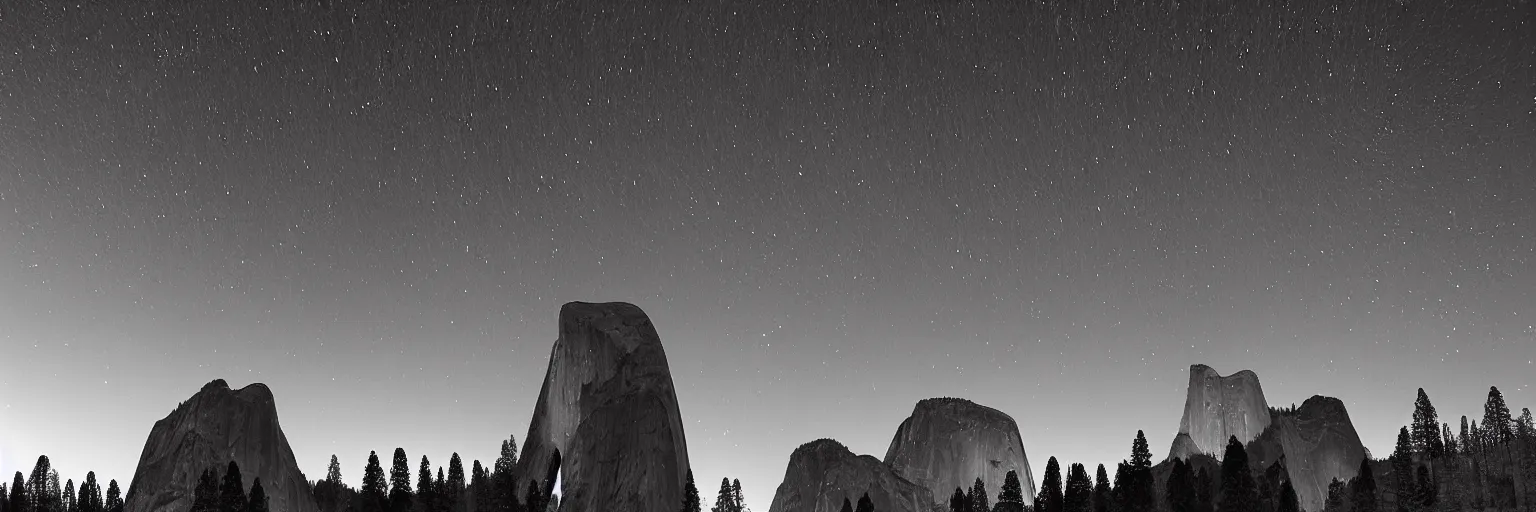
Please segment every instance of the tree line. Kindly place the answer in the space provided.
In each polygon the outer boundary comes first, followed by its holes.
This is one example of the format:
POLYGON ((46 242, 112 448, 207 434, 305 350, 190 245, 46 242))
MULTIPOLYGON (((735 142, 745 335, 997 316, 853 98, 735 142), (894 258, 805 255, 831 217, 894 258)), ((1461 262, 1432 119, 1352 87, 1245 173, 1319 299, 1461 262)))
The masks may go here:
POLYGON ((427 456, 420 457, 413 486, 410 462, 403 448, 395 448, 387 479, 376 451, 371 452, 364 468, 361 488, 353 488, 343 483, 340 464, 336 456, 332 455, 325 479, 311 483, 311 490, 321 512, 539 512, 558 509, 558 495, 545 496, 543 490, 554 483, 545 481, 531 482, 520 500, 515 491, 516 482, 517 444, 514 435, 501 442, 500 455, 488 469, 478 460, 473 461, 470 472, 466 475, 462 459, 456 452, 451 455, 446 470, 441 466, 434 467, 427 456))
POLYGON ((1450 424, 1440 422, 1436 408, 1422 388, 1417 391, 1411 424, 1400 428, 1392 455, 1385 460, 1362 465, 1361 475, 1349 482, 1330 481, 1328 500, 1324 512, 1445 512, 1465 510, 1536 510, 1536 427, 1528 407, 1517 417, 1513 417, 1498 387, 1490 387, 1484 406, 1482 422, 1461 415, 1458 429, 1453 430, 1450 424), (1383 472, 1383 484, 1369 493, 1359 488, 1358 479, 1372 476, 1366 468, 1383 472))
POLYGON ((93 470, 88 473, 77 489, 73 479, 68 479, 61 486, 59 475, 46 455, 40 455, 29 477, 25 477, 21 471, 17 471, 9 486, 0 481, 0 512, 122 512, 124 503, 121 490, 116 480, 111 480, 104 495, 93 470))

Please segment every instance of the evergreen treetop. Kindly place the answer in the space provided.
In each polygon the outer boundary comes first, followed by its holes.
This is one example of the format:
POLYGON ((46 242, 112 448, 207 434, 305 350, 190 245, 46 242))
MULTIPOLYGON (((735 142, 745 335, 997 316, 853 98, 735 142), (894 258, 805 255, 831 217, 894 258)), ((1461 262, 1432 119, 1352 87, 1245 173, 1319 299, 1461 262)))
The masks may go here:
POLYGON ((875 512, 875 508, 873 503, 867 492, 865 492, 858 501, 855 508, 855 512, 875 512))
POLYGON ((240 470, 236 461, 230 461, 228 465, 220 487, 220 494, 218 504, 218 512, 244 512, 248 504, 240 470))

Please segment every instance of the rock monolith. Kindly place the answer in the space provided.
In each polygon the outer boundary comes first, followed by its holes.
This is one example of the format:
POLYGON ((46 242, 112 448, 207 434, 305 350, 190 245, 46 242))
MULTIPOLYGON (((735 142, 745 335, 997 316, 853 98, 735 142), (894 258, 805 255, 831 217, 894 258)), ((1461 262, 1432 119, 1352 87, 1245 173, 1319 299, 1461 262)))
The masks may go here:
POLYGON ((273 394, 265 384, 254 383, 232 391, 224 380, 213 380, 151 428, 125 499, 125 512, 182 512, 190 509, 197 480, 205 469, 214 468, 221 480, 231 460, 240 467, 243 485, 248 491, 256 478, 260 477, 273 512, 314 512, 319 509, 309 492, 306 476, 298 469, 295 457, 280 427, 273 394))
POLYGON ((1224 453, 1226 443, 1232 435, 1245 443, 1255 438, 1270 425, 1270 413, 1257 375, 1249 370, 1243 370, 1228 376, 1222 376, 1209 366, 1198 364, 1191 366, 1185 406, 1178 433, 1170 450, 1170 456, 1187 456, 1192 451, 1211 455, 1220 459, 1224 453))
POLYGON ((855 455, 839 442, 829 439, 822 439, 799 446, 791 455, 783 481, 777 489, 768 512, 837 512, 845 499, 856 503, 863 494, 868 493, 877 510, 883 512, 930 512, 934 503, 931 492, 925 487, 903 478, 881 461, 870 455, 855 455))
POLYGON ((639 307, 626 303, 571 303, 564 304, 559 315, 559 333, 552 349, 547 371, 516 471, 516 492, 522 500, 531 482, 538 482, 547 497, 558 476, 562 483, 560 509, 570 511, 642 512, 676 510, 680 505, 689 463, 682 420, 665 353, 653 323, 639 307))
POLYGON ((934 398, 920 401, 914 408, 912 415, 900 424, 883 461, 904 478, 927 488, 936 499, 947 500, 955 488, 970 489, 977 477, 982 479, 989 495, 995 500, 1009 471, 1016 471, 1027 504, 1035 497, 1034 481, 1017 424, 1012 417, 998 410, 958 398, 934 398))

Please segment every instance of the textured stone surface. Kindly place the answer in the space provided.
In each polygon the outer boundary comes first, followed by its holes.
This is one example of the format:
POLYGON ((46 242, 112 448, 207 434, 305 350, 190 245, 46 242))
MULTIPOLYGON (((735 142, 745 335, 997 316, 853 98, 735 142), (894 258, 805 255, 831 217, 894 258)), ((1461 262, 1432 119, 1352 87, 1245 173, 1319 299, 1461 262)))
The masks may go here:
POLYGON ((932 494, 927 488, 902 478, 883 462, 870 455, 856 456, 839 442, 829 439, 821 439, 800 446, 792 453, 782 482, 775 493, 769 512, 838 512, 845 498, 855 503, 866 491, 880 512, 930 512, 933 504, 932 494))
POLYGON ((1008 470, 1017 471, 1027 504, 1035 496, 1034 481, 1017 424, 1009 414, 959 398, 934 398, 920 401, 909 418, 900 424, 883 461, 902 477, 929 489, 933 496, 946 502, 955 488, 970 489, 976 478, 982 478, 991 497, 998 496, 1008 470))
POLYGON ((1328 484, 1334 477, 1346 482, 1355 476, 1366 452, 1342 401, 1332 397, 1314 396, 1305 401, 1294 413, 1278 415, 1270 427, 1247 447, 1255 467, 1267 467, 1284 457, 1284 465, 1297 491, 1300 503, 1306 510, 1321 511, 1326 500, 1328 484))
POLYGON ((551 352, 550 361, 517 468, 517 491, 521 499, 532 481, 541 480, 547 491, 555 485, 551 468, 558 466, 562 481, 561 511, 668 511, 679 507, 689 463, 683 425, 667 360, 657 332, 644 311, 630 303, 569 303, 562 307, 559 317, 559 335, 551 352))
MULTIPOLYGON (((1186 402, 1178 434, 1188 438, 1198 452, 1221 458, 1229 437, 1234 436, 1245 443, 1257 437, 1270 423, 1270 414, 1257 374, 1246 369, 1228 376, 1222 376, 1208 366, 1197 364, 1191 366, 1186 402)), ((1189 448, 1176 442, 1170 449, 1170 455, 1176 448, 1187 453, 1189 448)))
POLYGON ((1196 455, 1201 453, 1188 434, 1181 433, 1176 436, 1169 451, 1167 460, 1171 460, 1177 458, 1189 461, 1196 455))
POLYGON ((221 479, 231 459, 239 465, 246 490, 260 476, 273 512, 313 512, 319 509, 308 492, 306 477, 298 468, 295 457, 280 427, 273 394, 264 384, 255 383, 233 392, 223 380, 213 380, 152 427, 125 499, 126 512, 180 512, 190 509, 196 482, 205 468, 215 468, 221 479))

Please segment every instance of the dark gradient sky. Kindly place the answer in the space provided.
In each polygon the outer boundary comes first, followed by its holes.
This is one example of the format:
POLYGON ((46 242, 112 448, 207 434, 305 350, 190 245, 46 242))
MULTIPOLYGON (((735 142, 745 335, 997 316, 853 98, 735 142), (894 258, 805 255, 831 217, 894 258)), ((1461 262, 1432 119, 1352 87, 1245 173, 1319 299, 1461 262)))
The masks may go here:
POLYGON ((1479 416, 1488 385, 1499 385, 1513 408, 1536 406, 1536 147, 1532 4, 1518 1, 1449 7, 1440 2, 1064 2, 911 2, 854 10, 831 3, 491 2, 432 8, 392 3, 211 2, 6 2, 0 6, 0 395, 0 474, 8 475, 46 452, 67 479, 94 470, 127 485, 150 426, 212 378, 269 384, 303 471, 318 479, 333 452, 355 486, 369 450, 492 461, 501 438, 524 436, 564 301, 631 301, 649 312, 669 354, 696 474, 709 498, 722 475, 741 479, 750 506, 765 511, 795 446, 824 436, 881 457, 898 424, 920 398, 960 395, 1016 417, 1037 476, 1048 456, 1090 464, 1126 458, 1135 429, 1145 429, 1159 459, 1176 432, 1190 363, 1257 371, 1272 405, 1323 394, 1343 398, 1368 448, 1384 456, 1423 386, 1447 419, 1479 416))

